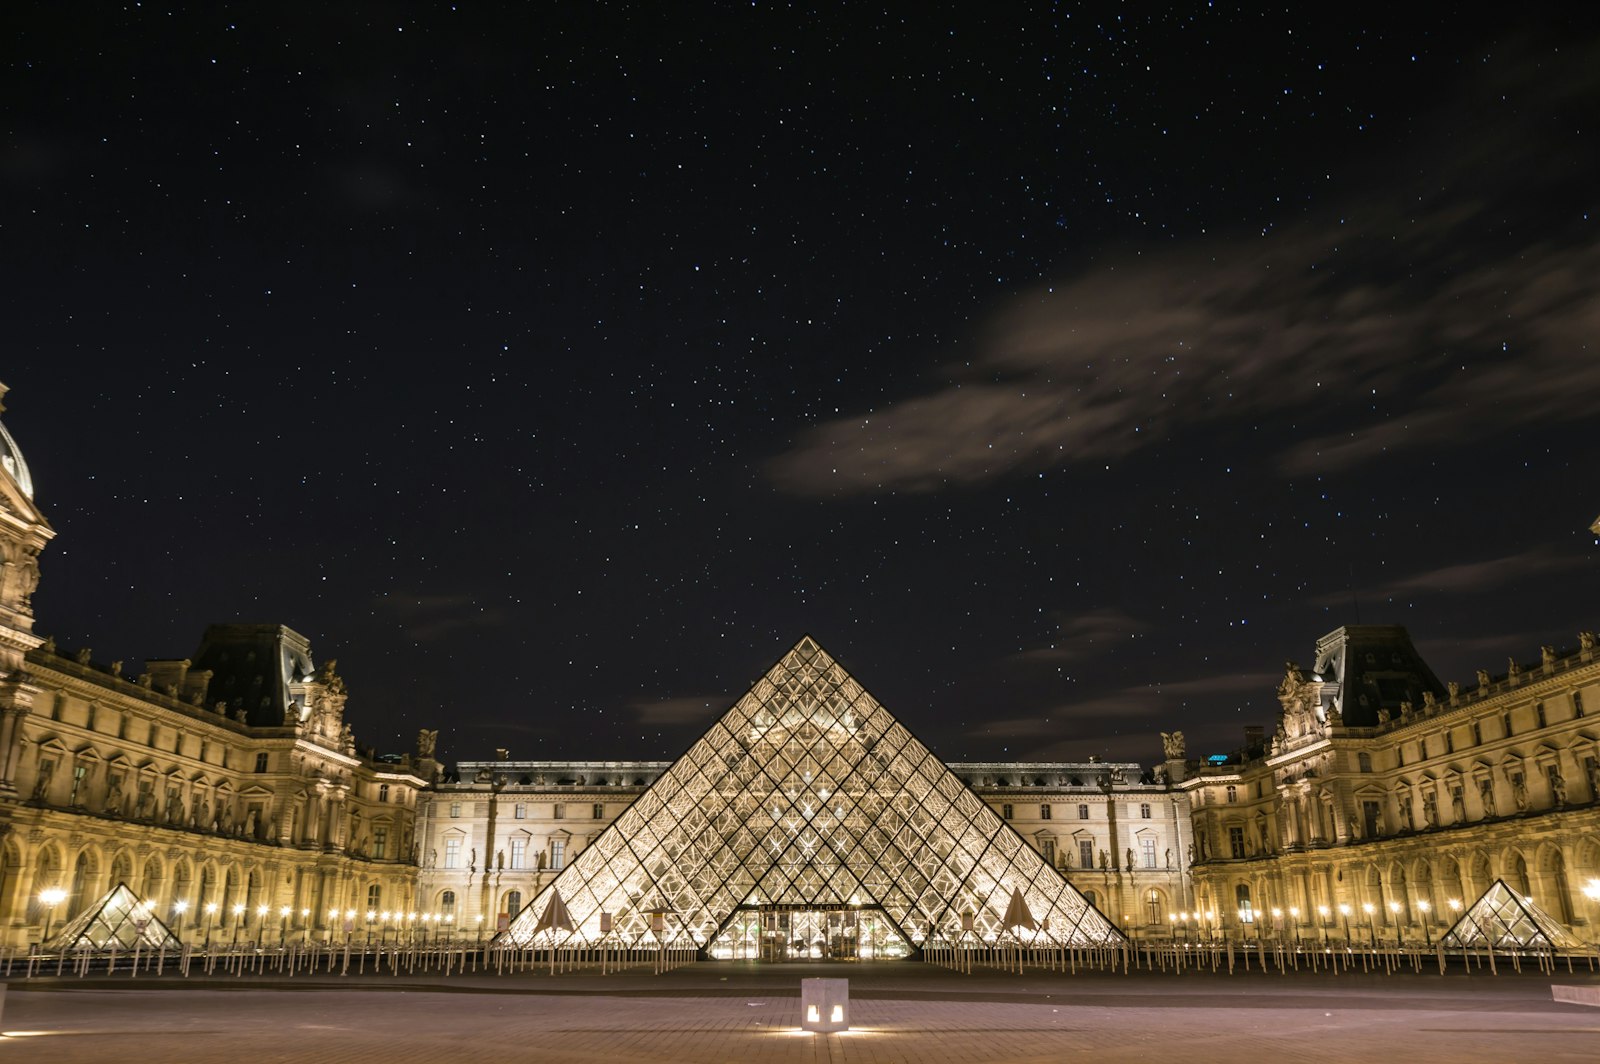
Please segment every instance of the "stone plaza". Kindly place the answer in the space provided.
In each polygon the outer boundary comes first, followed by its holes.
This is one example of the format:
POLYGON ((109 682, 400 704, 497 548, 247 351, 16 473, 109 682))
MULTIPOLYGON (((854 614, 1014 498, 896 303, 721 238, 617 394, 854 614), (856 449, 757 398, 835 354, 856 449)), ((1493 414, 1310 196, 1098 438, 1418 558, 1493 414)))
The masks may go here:
POLYGON ((511 975, 241 975, 236 977, 39 979, 12 983, 0 1027, 8 1059, 72 1064, 107 1060, 261 1061, 422 1062, 461 1055, 552 1061, 681 1061, 1040 1062, 1079 1058, 1100 1061, 1239 1057, 1302 1061, 1405 1058, 1411 1061, 1591 1061, 1600 1042, 1600 1010, 1552 1002, 1551 983, 1595 983, 1595 975, 1463 972, 1394 975, 1171 972, 1012 973, 979 967, 967 976, 931 964, 770 964, 702 961, 654 977, 646 967, 601 976, 595 968, 554 975, 529 971, 511 975), (815 975, 850 979, 852 1029, 839 1035, 800 1032, 799 980, 815 975))

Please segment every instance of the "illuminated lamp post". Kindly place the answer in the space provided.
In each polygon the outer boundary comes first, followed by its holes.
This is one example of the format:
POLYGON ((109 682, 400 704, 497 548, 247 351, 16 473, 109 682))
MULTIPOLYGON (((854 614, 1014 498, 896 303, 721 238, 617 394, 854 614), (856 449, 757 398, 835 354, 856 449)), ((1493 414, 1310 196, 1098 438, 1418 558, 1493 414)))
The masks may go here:
POLYGON ((292 909, 286 905, 280 908, 281 925, 280 926, 280 947, 286 945, 287 929, 289 919, 292 913, 292 909))
POLYGON ((1388 904, 1396 930, 1396 946, 1397 950, 1402 949, 1402 937, 1401 924, 1399 914, 1402 907, 1398 901, 1390 901, 1388 904))
POLYGON ((267 926, 266 922, 271 912, 270 906, 266 904, 259 904, 256 910, 257 920, 256 936, 257 947, 265 948, 265 936, 267 932, 267 926))
POLYGON ((67 896, 67 891, 58 887, 51 887, 40 891, 39 900, 45 908, 45 920, 42 938, 40 943, 41 947, 49 941, 50 927, 55 910, 67 896))
POLYGON ((1339 904, 1338 909, 1342 919, 1344 938, 1344 943, 1347 949, 1349 948, 1350 938, 1348 922, 1351 911, 1351 907, 1347 904, 1339 904))
POLYGON ((174 915, 174 922, 180 938, 182 934, 182 928, 183 918, 188 909, 190 903, 186 900, 180 899, 174 901, 172 905, 172 911, 174 915))
POLYGON ((1428 900, 1424 899, 1418 901, 1418 907, 1422 914, 1427 945, 1431 950, 1431 923, 1430 918, 1431 904, 1428 900))
POLYGON ((1368 919, 1369 923, 1369 944, 1374 950, 1376 945, 1375 932, 1375 906, 1369 902, 1363 904, 1362 908, 1368 919))
POLYGON ((239 932, 244 921, 244 915, 246 912, 246 906, 242 903, 235 903, 232 908, 232 913, 235 922, 232 943, 236 947, 238 942, 239 932))
POLYGON ((1300 933, 1299 929, 1300 923, 1300 908, 1292 906, 1289 911, 1293 925, 1297 951, 1300 943, 1300 933))
POLYGON ((216 902, 208 902, 203 906, 206 917, 203 944, 203 948, 209 949, 210 936, 215 917, 219 907, 216 902))
POLYGON ((309 944, 309 938, 311 909, 308 907, 301 910, 300 915, 302 920, 303 940, 303 944, 309 944))

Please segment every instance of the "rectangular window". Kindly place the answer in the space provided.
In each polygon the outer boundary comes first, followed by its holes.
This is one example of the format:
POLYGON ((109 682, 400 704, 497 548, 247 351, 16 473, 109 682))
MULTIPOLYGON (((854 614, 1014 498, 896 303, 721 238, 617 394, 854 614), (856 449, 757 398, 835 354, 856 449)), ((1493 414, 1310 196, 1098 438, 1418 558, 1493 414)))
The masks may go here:
POLYGON ((375 827, 373 831, 372 848, 373 859, 382 860, 386 858, 388 831, 387 827, 375 827))
POLYGON ((1141 838, 1140 845, 1143 868, 1152 869, 1157 868, 1156 840, 1152 838, 1141 838))
POLYGON ((1583 718, 1585 714, 1583 699, 1580 692, 1574 692, 1572 695, 1572 702, 1575 718, 1583 718))
POLYGON ((525 838, 516 837, 510 840, 510 868, 517 870, 524 869, 526 865, 526 852, 527 842, 525 838))
POLYGON ((1226 786, 1226 802, 1232 804, 1237 802, 1237 787, 1233 785, 1226 786))
POLYGON ((1040 806, 1040 819, 1045 820, 1051 819, 1052 811, 1052 807, 1047 804, 1040 806))
POLYGON ((1481 722, 1474 721, 1471 726, 1474 745, 1481 745, 1483 741, 1482 737, 1481 722))
POLYGON ((451 869, 460 867, 461 847, 461 840, 458 836, 445 839, 444 868, 451 869))
POLYGON ((256 755, 254 772, 259 773, 264 773, 268 771, 270 760, 270 754, 263 752, 256 755))
POLYGON ((1095 863, 1094 846, 1092 840, 1079 840, 1079 859, 1080 867, 1086 869, 1092 869, 1095 863))
POLYGON ((1143 819, 1152 819, 1152 806, 1148 803, 1140 803, 1140 817, 1143 819))
POLYGON ((1536 728, 1543 729, 1546 725, 1546 717, 1545 706, 1543 702, 1535 703, 1535 722, 1536 728))
POLYGON ((1004 819, 1009 820, 1013 819, 1013 806, 1010 804, 1002 804, 1002 815, 1004 819))
POLYGON ((71 793, 69 797, 69 806, 77 806, 83 782, 87 774, 87 767, 80 764, 75 766, 73 772, 71 793))
POLYGON ((605 804, 597 803, 592 805, 592 818, 596 820, 601 820, 605 818, 605 804))
POLYGON ((1086 820, 1090 818, 1089 807, 1087 804, 1080 804, 1078 807, 1078 818, 1081 820, 1086 820))
POLYGON ((564 819, 565 815, 565 809, 564 804, 558 803, 554 805, 553 812, 553 819, 564 819))
POLYGON ((1381 826, 1381 808, 1378 802, 1364 800, 1361 804, 1363 821, 1367 838, 1374 838, 1379 834, 1381 826))
POLYGON ((390 788, 388 784, 380 784, 378 788, 377 799, 378 803, 388 803, 390 788))
POLYGON ((1454 754, 1453 730, 1445 732, 1445 750, 1446 754, 1454 754))
POLYGON ((1236 859, 1241 859, 1246 856, 1245 849, 1244 829, 1239 826, 1233 826, 1228 828, 1229 843, 1231 856, 1236 859))
POLYGON ((461 810, 462 806, 460 802, 451 802, 449 805, 449 816, 452 818, 459 818, 461 814, 461 810))
POLYGON ((1503 734, 1506 738, 1514 735, 1511 715, 1508 711, 1502 718, 1503 730, 1503 734))
POLYGON ((559 870, 563 867, 564 857, 564 840, 554 839, 550 841, 551 868, 554 870, 559 870))
POLYGON ((513 814, 514 818, 519 820, 526 819, 527 807, 525 804, 519 803, 514 805, 514 809, 513 814))
POLYGON ((1047 864, 1054 866, 1056 859, 1056 849, 1054 840, 1049 839, 1041 840, 1040 847, 1041 855, 1047 864))

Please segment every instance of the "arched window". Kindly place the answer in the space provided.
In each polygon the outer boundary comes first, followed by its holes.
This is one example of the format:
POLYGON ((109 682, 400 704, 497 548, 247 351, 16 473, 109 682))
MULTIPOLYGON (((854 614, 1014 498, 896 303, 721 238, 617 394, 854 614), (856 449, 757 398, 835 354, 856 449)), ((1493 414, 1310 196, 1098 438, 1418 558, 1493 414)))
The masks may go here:
POLYGON ((441 914, 446 915, 453 915, 456 907, 456 893, 452 890, 444 890, 439 897, 439 909, 441 914))
POLYGON ((1147 892, 1145 897, 1146 919, 1147 924, 1151 926, 1159 926, 1165 922, 1164 899, 1161 891, 1155 888, 1150 888, 1147 892))
POLYGON ((369 911, 378 911, 381 907, 382 894, 381 885, 374 883, 369 886, 367 893, 366 906, 369 911))
POLYGON ((509 916, 513 917, 522 909, 522 896, 519 890, 512 890, 506 894, 505 911, 509 916))
POLYGON ((1254 912, 1248 885, 1240 883, 1235 887, 1235 894, 1238 916, 1241 923, 1249 924, 1254 922, 1254 912))

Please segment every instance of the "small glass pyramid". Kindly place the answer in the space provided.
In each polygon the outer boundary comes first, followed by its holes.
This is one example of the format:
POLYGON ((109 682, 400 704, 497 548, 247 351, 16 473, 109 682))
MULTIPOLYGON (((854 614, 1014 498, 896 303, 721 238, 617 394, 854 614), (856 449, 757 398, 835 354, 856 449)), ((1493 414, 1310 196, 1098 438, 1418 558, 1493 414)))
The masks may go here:
POLYGON ((1584 950, 1585 944, 1530 899, 1520 896, 1509 888, 1502 879, 1497 879, 1463 914, 1441 939, 1443 946, 1455 948, 1584 950))
POLYGON ((771 929, 785 913, 821 914, 823 927, 857 928, 857 913, 903 955, 911 946, 961 937, 964 914, 973 918, 966 940, 996 941, 1002 934, 1005 912, 1017 891, 1040 924, 1037 942, 1083 946, 1124 942, 1122 934, 960 779, 886 711, 808 636, 782 659, 516 917, 494 941, 503 945, 534 945, 538 918, 557 889, 571 915, 573 931, 537 933, 538 944, 654 941, 657 937, 731 956, 730 941, 751 936, 756 912, 771 929), (602 936, 602 913, 611 915, 611 934, 602 936))
POLYGON ((124 883, 119 883, 98 902, 67 923, 44 947, 51 952, 78 949, 108 950, 114 947, 120 950, 131 950, 141 943, 144 949, 160 949, 181 950, 181 944, 164 923, 154 916, 149 906, 135 895, 124 883))

